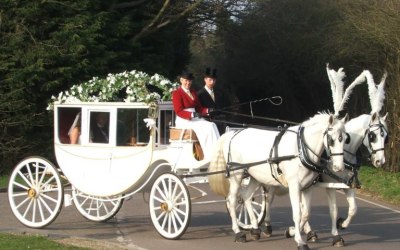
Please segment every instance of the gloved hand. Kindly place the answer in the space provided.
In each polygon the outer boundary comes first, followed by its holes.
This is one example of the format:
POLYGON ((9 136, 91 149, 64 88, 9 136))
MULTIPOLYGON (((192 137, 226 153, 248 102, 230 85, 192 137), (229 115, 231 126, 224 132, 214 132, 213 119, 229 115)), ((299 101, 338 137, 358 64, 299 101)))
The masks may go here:
POLYGON ((201 118, 201 114, 197 112, 193 112, 193 116, 191 117, 196 118, 201 118))

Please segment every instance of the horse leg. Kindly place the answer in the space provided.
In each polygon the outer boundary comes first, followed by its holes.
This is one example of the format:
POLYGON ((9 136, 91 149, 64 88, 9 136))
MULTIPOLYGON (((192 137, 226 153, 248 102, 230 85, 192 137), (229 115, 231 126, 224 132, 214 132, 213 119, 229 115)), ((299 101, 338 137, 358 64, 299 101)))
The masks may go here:
POLYGON ((302 192, 301 211, 302 216, 301 223, 300 225, 302 230, 306 233, 307 237, 307 241, 312 242, 316 242, 318 238, 317 234, 314 231, 313 232, 309 223, 309 219, 311 211, 311 201, 313 189, 312 188, 308 188, 308 189, 302 192))
POLYGON ((331 232, 333 236, 333 240, 332 245, 338 247, 344 246, 344 241, 338 233, 336 221, 337 221, 337 217, 338 211, 336 199, 336 190, 331 188, 326 188, 326 190, 328 201, 331 219, 332 225, 331 232))
POLYGON ((290 200, 292 208, 293 220, 295 228, 294 230, 295 234, 294 235, 294 239, 298 245, 298 249, 309 249, 308 245, 304 242, 301 235, 300 230, 301 213, 302 213, 300 205, 301 200, 300 193, 300 188, 297 182, 292 184, 289 184, 289 192, 290 200))
POLYGON ((262 188, 258 182, 255 179, 251 178, 246 188, 242 189, 241 196, 244 202, 248 215, 249 215, 250 221, 252 228, 250 232, 251 239, 254 240, 258 240, 260 237, 261 231, 258 227, 258 221, 256 217, 253 209, 252 200, 254 193, 257 188, 262 188))
POLYGON ((356 215, 357 211, 357 206, 355 198, 355 189, 348 189, 344 190, 346 197, 347 200, 349 205, 348 214, 347 218, 345 219, 339 217, 337 221, 337 225, 338 229, 346 229, 349 225, 353 217, 356 215))
POLYGON ((272 234, 271 214, 270 212, 272 203, 274 199, 275 193, 275 187, 272 186, 268 188, 268 189, 265 193, 265 203, 266 201, 265 208, 265 216, 264 223, 261 227, 261 230, 266 237, 270 237, 272 234))
POLYGON ((239 192, 241 184, 241 175, 237 174, 231 173, 231 176, 229 180, 230 182, 229 193, 227 199, 227 205, 232 222, 232 230, 234 231, 235 235, 235 242, 246 242, 246 235, 240 231, 240 229, 237 220, 236 209, 237 199, 239 192))

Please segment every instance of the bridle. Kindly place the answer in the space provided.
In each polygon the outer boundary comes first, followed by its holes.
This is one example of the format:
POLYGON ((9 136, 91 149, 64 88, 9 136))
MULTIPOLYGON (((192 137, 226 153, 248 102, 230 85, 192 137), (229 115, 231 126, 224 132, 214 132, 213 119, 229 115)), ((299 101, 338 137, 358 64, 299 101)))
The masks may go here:
POLYGON ((369 125, 369 127, 365 132, 363 139, 363 142, 366 138, 367 137, 368 138, 368 142, 369 148, 371 155, 376 153, 379 151, 383 151, 384 149, 384 147, 378 148, 379 149, 375 149, 372 147, 372 143, 376 141, 377 137, 376 133, 373 132, 380 129, 380 136, 385 138, 384 145, 385 144, 388 142, 388 133, 384 125, 379 121, 379 122, 380 123, 376 124, 369 125), (387 136, 385 137, 385 136, 385 131, 387 136), (372 128, 376 128, 374 129, 372 131, 372 128))
MULTIPOLYGON (((325 131, 324 134, 325 139, 326 137, 326 144, 325 149, 328 157, 337 156, 343 156, 344 154, 344 152, 340 153, 331 153, 331 151, 330 147, 334 146, 335 141, 333 139, 329 133, 327 133, 333 129, 332 127, 328 127, 325 131)), ((350 143, 350 137, 348 133, 346 133, 346 137, 345 142, 346 144, 350 143)), ((341 136, 340 134, 337 141, 342 142, 343 138, 342 134, 341 136)))

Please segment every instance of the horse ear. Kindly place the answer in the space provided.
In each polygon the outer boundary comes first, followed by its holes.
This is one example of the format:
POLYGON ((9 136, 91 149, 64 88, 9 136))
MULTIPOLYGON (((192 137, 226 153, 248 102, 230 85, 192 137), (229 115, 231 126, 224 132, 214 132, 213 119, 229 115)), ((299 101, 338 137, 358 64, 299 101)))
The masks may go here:
POLYGON ((388 113, 388 112, 382 117, 383 118, 381 119, 385 121, 387 117, 388 113))
POLYGON ((331 114, 329 118, 329 125, 332 125, 334 120, 334 115, 331 114))
POLYGON ((345 123, 349 120, 349 117, 347 113, 345 115, 341 120, 344 124, 345 123))
POLYGON ((378 115, 376 112, 374 112, 371 117, 371 122, 377 119, 378 115))

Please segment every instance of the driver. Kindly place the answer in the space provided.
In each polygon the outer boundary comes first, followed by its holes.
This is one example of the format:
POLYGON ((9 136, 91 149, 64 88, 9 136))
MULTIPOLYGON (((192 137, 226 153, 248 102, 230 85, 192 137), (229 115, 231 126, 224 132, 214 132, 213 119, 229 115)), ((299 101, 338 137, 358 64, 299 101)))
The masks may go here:
POLYGON ((193 79, 194 79, 193 74, 186 71, 183 71, 179 77, 179 79, 181 86, 172 93, 172 99, 174 110, 176 114, 176 121, 175 123, 177 128, 186 129, 192 129, 196 134, 203 151, 205 159, 211 159, 211 155, 214 147, 220 135, 216 126, 215 123, 207 121, 201 117, 208 116, 211 110, 202 106, 200 103, 196 93, 191 87, 193 79))

